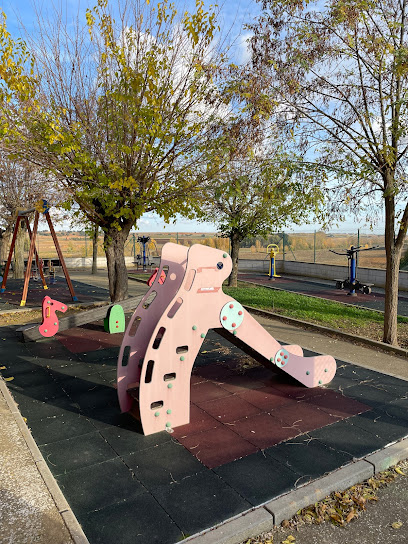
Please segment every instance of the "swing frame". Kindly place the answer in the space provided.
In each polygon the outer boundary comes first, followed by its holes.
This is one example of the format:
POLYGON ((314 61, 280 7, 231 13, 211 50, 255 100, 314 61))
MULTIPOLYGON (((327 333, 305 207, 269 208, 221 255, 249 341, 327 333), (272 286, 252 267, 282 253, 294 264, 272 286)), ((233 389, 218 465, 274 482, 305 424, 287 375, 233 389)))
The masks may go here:
POLYGON ((48 224, 57 254, 64 272, 65 277, 73 302, 78 300, 75 293, 63 256, 53 225, 49 212, 49 207, 46 200, 42 199, 37 203, 35 207, 28 210, 18 210, 9 253, 4 272, 0 293, 5 292, 6 288, 7 280, 19 227, 21 222, 24 221, 26 225, 30 240, 30 245, 28 259, 24 277, 24 284, 20 306, 25 306, 27 298, 33 258, 35 256, 36 265, 39 272, 44 290, 48 289, 44 275, 43 267, 38 255, 35 243, 37 235, 40 212, 44 215, 48 224), (31 229, 28 217, 31 212, 35 212, 34 218, 33 229, 31 229))

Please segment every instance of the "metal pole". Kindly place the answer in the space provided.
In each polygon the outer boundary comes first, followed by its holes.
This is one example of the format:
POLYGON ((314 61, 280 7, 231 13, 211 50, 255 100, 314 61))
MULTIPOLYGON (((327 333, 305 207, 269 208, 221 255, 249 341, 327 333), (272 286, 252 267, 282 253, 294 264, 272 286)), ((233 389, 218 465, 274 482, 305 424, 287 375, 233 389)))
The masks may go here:
POLYGON ((87 233, 85 228, 84 232, 85 240, 85 257, 87 257, 87 233))
POLYGON ((135 241, 135 233, 133 233, 133 251, 134 263, 136 260, 136 256, 135 241))
MULTIPOLYGON (((360 245, 360 229, 358 229, 357 238, 357 247, 361 246, 360 245)), ((356 270, 358 267, 358 260, 359 256, 357 251, 356 256, 356 270)))
POLYGON ((314 261, 312 262, 316 263, 316 229, 314 232, 314 261))
POLYGON ((285 261, 285 255, 286 251, 285 244, 285 233, 283 232, 282 240, 283 242, 283 252, 282 257, 283 255, 283 261, 285 261))

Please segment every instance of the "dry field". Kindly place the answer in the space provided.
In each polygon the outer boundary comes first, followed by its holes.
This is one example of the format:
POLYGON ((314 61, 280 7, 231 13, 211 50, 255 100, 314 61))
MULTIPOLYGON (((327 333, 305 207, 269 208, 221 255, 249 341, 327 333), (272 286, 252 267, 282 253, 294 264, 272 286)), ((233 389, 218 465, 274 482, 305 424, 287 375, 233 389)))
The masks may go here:
MULTIPOLYGON (((330 249, 342 252, 353 244, 357 246, 357 235, 345 234, 327 235, 323 233, 316 233, 316 247, 314 251, 314 233, 297 233, 288 235, 288 240, 285 246, 285 259, 289 261, 312 262, 340 265, 347 265, 347 257, 331 253, 330 249)), ((163 245, 169 241, 189 246, 196 243, 201 243, 227 251, 229 250, 229 239, 218 238, 212 233, 151 233, 151 237, 154 241, 150 249, 152 256, 159 256, 163 245)), ((85 237, 84 232, 59 232, 57 234, 63 253, 65 257, 89 257, 93 254, 91 240, 85 237)), ((359 256, 359 267, 385 268, 385 256, 383 236, 375 235, 360 235, 360 243, 362 247, 368 248, 380 246, 380 248, 361 252, 359 256)), ((268 242, 258 236, 254 244, 249 241, 242 244, 250 247, 240 247, 240 259, 263 260, 268 260, 268 254, 266 248, 268 242)), ((37 245, 40 254, 42 258, 56 257, 56 253, 50 233, 40 232, 37 245)), ((126 244, 125 255, 132 256, 135 248, 137 256, 140 252, 137 235, 131 234, 126 244)), ((98 248, 98 255, 103 256, 104 254, 101 237, 98 248)), ((280 249, 277 259, 282 259, 282 241, 278 244, 280 249)), ((404 249, 408 250, 408 241, 404 249)))

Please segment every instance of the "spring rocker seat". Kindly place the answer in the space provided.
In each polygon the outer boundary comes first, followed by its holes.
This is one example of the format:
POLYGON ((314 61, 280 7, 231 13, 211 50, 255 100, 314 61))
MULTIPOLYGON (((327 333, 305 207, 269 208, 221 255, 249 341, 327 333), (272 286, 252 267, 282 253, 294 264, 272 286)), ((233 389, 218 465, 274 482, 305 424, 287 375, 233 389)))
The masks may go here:
POLYGON ((189 248, 168 242, 163 246, 160 268, 152 285, 136 309, 125 332, 118 359, 117 386, 120 407, 122 412, 130 412, 140 419, 144 434, 148 435, 164 430, 168 430, 189 423, 191 373, 197 355, 209 329, 214 330, 270 368, 278 367, 309 388, 329 383, 336 373, 336 361, 330 356, 303 357, 302 347, 296 346, 281 346, 237 301, 223 293, 222 284, 232 271, 232 259, 223 251, 200 245, 194 245, 189 248))

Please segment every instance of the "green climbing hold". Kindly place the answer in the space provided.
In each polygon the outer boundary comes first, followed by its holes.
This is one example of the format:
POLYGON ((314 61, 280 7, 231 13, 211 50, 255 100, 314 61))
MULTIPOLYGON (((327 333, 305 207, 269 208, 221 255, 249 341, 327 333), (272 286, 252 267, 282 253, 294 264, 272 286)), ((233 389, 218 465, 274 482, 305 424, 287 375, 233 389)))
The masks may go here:
POLYGON ((193 325, 192 329, 195 330, 197 330, 197 326, 195 325, 193 325))
POLYGON ((223 258, 227 258, 228 254, 227 256, 227 253, 224 253, 223 256, 223 258))
POLYGON ((155 412, 154 416, 155 414, 155 417, 159 417, 160 413, 159 412, 155 412))
POLYGON ((321 385, 322 383, 322 381, 320 379, 318 383, 321 385))
POLYGON ((328 372, 328 371, 327 367, 325 370, 324 368, 324 372, 328 372))
POLYGON ((169 428, 171 427, 171 423, 170 422, 166 422, 166 427, 169 428))
POLYGON ((115 304, 109 308, 106 316, 104 320, 104 328, 105 332, 109 332, 110 334, 117 333, 123 333, 125 330, 125 318, 124 311, 121 305, 115 304))
POLYGON ((180 361, 184 361, 185 359, 185 357, 184 356, 180 356, 180 361))
POLYGON ((306 375, 309 375, 310 373, 310 371, 306 371, 306 375))
POLYGON ((57 326, 59 324, 56 322, 54 322, 54 326, 57 326))
POLYGON ((170 382, 167 386, 170 390, 173 386, 170 382))
POLYGON ((237 331, 235 329, 233 332, 233 335, 237 335, 237 331))
POLYGON ((172 412, 171 408, 170 410, 169 408, 166 413, 170 415, 172 412))
POLYGON ((199 336, 201 336, 201 338, 205 338, 206 335, 203 333, 199 336))
POLYGON ((274 362, 274 357, 270 357, 270 362, 274 362))
POLYGON ((46 328, 44 331, 46 334, 48 332, 46 328))

